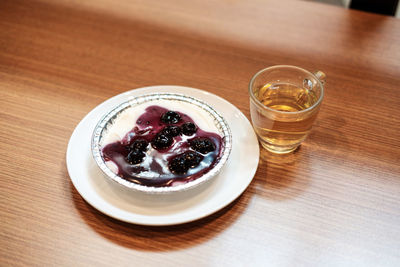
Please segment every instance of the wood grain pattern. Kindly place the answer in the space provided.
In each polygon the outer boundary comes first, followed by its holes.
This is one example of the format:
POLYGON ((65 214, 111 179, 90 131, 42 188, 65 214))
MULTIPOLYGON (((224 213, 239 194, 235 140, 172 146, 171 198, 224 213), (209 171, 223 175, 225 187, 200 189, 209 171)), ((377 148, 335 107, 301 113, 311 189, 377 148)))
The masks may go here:
POLYGON ((395 266, 400 264, 400 93, 400 21, 393 18, 301 1, 270 1, 194 0, 148 1, 108 0, 12 1, 2 0, 0 4, 0 212, 0 265, 5 266, 72 266, 113 265, 124 266, 180 265, 190 263, 195 266, 311 266, 395 266), (65 165, 65 151, 72 131, 85 114, 107 98, 132 88, 160 84, 175 84, 201 88, 223 97, 238 107, 249 118, 247 86, 252 75, 259 69, 276 64, 292 64, 311 70, 321 69, 328 77, 326 94, 317 123, 310 137, 295 154, 278 158, 263 152, 255 178, 244 194, 227 208, 202 220, 183 225, 157 228, 126 224, 107 217, 89 206, 79 195, 70 182, 65 165))

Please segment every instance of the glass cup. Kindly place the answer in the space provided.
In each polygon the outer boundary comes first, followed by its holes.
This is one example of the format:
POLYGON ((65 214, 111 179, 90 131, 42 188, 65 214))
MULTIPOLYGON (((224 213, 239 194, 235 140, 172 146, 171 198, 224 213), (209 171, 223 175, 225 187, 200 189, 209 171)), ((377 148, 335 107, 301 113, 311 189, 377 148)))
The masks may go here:
POLYGON ((320 71, 313 73, 298 67, 286 65, 279 65, 266 68, 260 71, 254 75, 249 84, 250 106, 251 117, 254 129, 262 146, 266 149, 274 153, 284 154, 295 150, 308 135, 317 116, 324 93, 325 74, 320 71))

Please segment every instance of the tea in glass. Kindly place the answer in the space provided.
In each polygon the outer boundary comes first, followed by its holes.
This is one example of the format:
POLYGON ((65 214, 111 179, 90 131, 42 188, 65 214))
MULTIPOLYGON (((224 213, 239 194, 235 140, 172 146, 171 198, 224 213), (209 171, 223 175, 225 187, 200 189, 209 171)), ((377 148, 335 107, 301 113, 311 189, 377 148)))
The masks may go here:
POLYGON ((277 153, 287 153, 295 150, 308 135, 317 116, 323 95, 323 85, 320 80, 325 77, 323 73, 319 72, 315 75, 300 68, 289 66, 275 66, 263 70, 256 74, 251 81, 249 90, 250 96, 250 109, 253 126, 262 146, 268 150, 277 153))

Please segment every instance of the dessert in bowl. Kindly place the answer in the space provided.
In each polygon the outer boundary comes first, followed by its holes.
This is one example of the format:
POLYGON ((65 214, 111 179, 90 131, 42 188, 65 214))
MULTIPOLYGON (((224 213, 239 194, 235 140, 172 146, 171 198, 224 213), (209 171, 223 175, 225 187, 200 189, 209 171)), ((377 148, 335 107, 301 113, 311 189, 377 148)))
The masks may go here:
POLYGON ((92 138, 92 153, 97 164, 107 177, 126 187, 149 193, 166 193, 180 191, 192 188, 209 180, 219 173, 229 157, 232 146, 232 136, 228 125, 222 116, 206 103, 197 99, 180 94, 166 93, 155 93, 132 98, 119 105, 104 116, 96 126, 92 138))

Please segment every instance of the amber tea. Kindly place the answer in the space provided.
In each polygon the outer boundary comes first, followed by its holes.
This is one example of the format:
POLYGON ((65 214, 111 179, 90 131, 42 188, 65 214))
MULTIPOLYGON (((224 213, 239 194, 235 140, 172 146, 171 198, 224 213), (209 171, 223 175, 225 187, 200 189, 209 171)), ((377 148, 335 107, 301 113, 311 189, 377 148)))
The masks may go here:
POLYGON ((250 106, 252 122, 256 133, 263 147, 275 153, 287 153, 296 149, 307 136, 310 131, 318 113, 320 98, 322 97, 321 90, 317 88, 318 83, 313 83, 307 78, 296 83, 286 82, 281 82, 276 78, 276 82, 258 83, 258 85, 252 85, 250 94, 251 96, 250 106), (305 80, 310 83, 304 83, 305 80))

